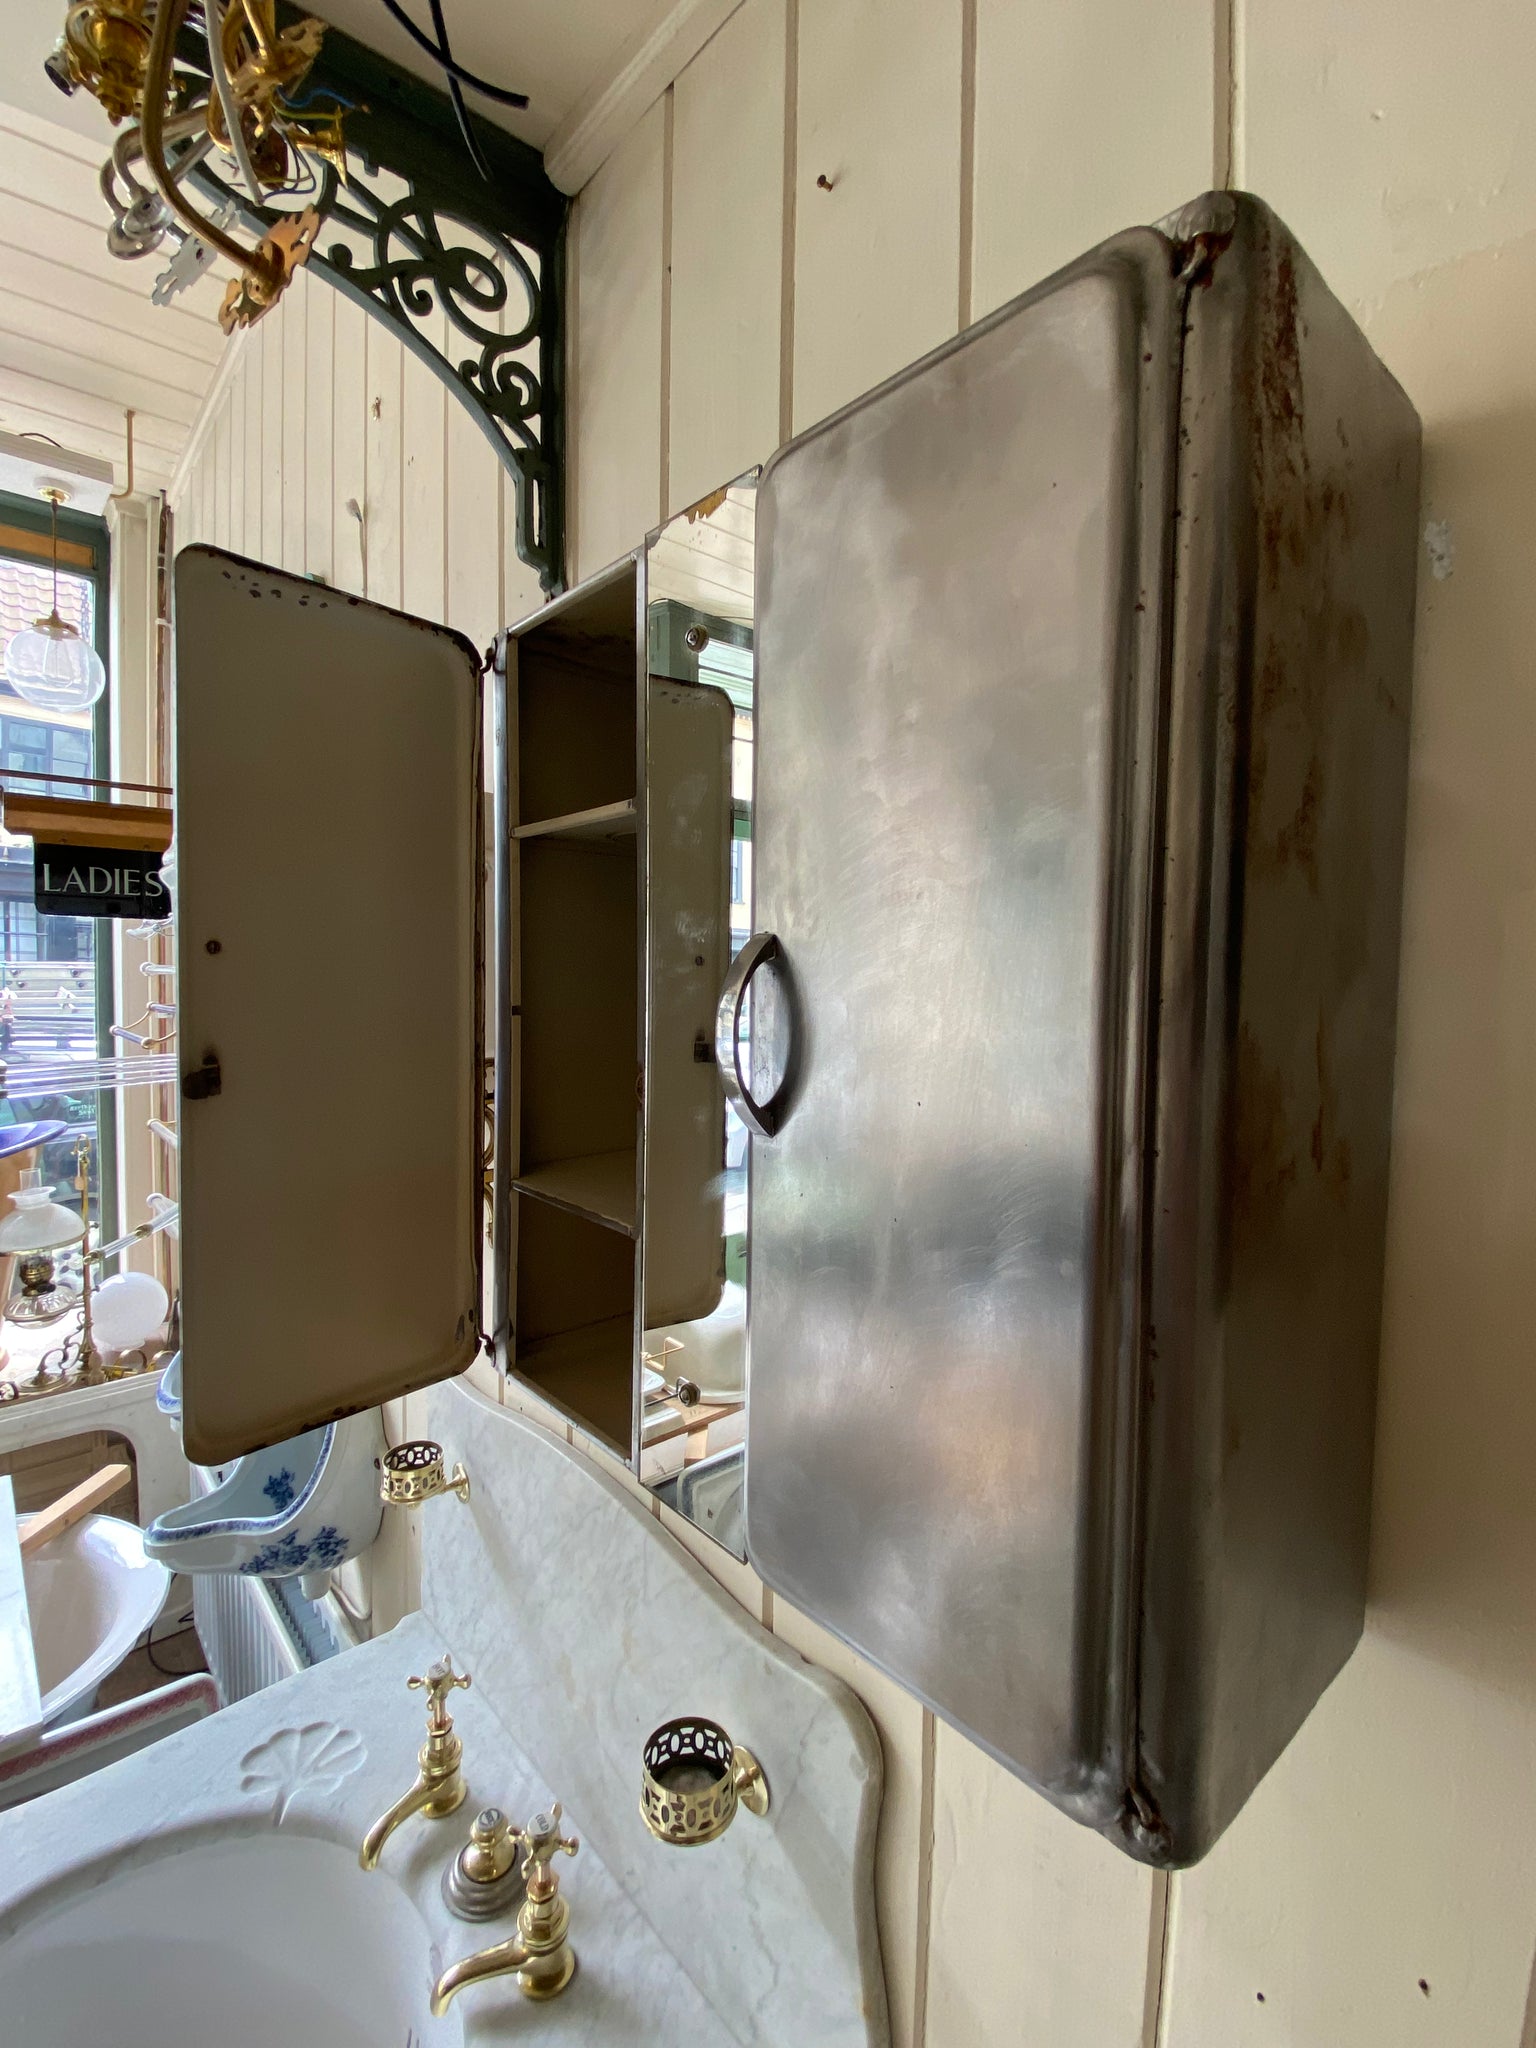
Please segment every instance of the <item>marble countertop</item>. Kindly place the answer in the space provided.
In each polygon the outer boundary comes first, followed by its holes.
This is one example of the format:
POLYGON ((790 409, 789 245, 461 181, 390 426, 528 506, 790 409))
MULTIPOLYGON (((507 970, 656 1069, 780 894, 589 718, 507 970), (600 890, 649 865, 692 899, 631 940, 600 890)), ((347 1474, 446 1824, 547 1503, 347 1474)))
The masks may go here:
MULTIPOLYGON (((406 1679, 454 1646, 420 1613, 385 1636, 223 1711, 118 1763, 5 1816, 0 1879, 0 2006, 4 1999, 4 1943, 28 1922, 86 1886, 153 1863, 194 1841, 276 1829, 356 1847, 370 1823, 412 1783, 424 1730, 422 1695, 406 1691, 406 1679)), ((606 2048, 727 2048, 734 2036, 584 1840, 579 1854, 560 1865, 579 1970, 569 1990, 547 2006, 526 2000, 510 1977, 463 1991, 441 2025, 444 2044, 462 2038, 472 2048, 502 2044, 606 2044, 606 2048)), ((470 1924, 451 1917, 439 1896, 440 1875, 480 1807, 494 1804, 518 1819, 562 1796, 563 1787, 546 1784, 478 1689, 452 1695, 455 1724, 464 1744, 465 1804, 446 1822, 412 1818, 387 1843, 377 1876, 403 1888, 426 1924, 431 1948, 422 1968, 431 1971, 512 1934, 514 1916, 470 1924)), ((582 1836, 582 1813, 566 1804, 564 1830, 582 1836)), ((346 1958, 338 1954, 336 1988, 344 1995, 346 1958)))

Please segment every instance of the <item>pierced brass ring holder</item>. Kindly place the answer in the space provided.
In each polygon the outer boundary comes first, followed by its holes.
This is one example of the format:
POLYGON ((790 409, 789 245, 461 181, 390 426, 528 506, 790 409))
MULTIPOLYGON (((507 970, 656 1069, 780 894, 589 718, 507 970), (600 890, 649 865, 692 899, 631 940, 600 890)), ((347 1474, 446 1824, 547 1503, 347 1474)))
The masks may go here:
POLYGON ((760 1818, 769 1812, 770 1792, 760 1765, 750 1751, 734 1743, 724 1729, 711 1721, 690 1717, 671 1720, 651 1734, 644 1747, 640 1810, 648 1830, 660 1840, 678 1846, 696 1846, 717 1839, 732 1822, 739 1804, 760 1818))
POLYGON ((467 1503, 470 1495, 470 1479, 462 1462, 456 1464, 451 1474, 446 1473, 443 1449, 438 1443, 424 1439, 405 1442, 386 1452, 382 1465, 380 1496, 386 1505, 413 1507, 449 1491, 467 1503))

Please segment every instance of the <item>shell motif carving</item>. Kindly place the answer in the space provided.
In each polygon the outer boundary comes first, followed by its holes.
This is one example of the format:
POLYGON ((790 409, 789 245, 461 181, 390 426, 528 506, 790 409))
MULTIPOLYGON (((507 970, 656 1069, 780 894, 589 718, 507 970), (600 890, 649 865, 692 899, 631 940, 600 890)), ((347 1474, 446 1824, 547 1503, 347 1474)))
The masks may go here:
POLYGON ((366 1748, 357 1732, 328 1721, 279 1730, 241 1757, 241 1792, 271 1795, 273 1826, 282 1824, 294 1799, 302 1792, 331 1793, 365 1761, 366 1748))

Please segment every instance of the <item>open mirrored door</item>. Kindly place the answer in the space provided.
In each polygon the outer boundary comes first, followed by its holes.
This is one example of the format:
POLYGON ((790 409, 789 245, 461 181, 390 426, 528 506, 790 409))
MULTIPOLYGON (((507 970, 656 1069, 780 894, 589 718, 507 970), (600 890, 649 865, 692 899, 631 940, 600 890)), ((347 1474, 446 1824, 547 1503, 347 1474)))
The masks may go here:
POLYGON ((478 660, 463 636, 203 546, 176 560, 176 749, 185 1445, 193 1460, 213 1464, 462 1371, 479 1342, 482 1151, 481 732, 478 660))

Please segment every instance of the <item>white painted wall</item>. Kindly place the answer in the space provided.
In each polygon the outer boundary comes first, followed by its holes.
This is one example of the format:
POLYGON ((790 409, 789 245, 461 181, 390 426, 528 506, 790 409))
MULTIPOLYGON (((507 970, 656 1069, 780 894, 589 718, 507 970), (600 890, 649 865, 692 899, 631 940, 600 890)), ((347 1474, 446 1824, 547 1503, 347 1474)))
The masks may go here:
MULTIPOLYGON (((1426 429, 1425 518, 1446 524, 1452 573, 1422 565, 1394 1170, 1371 1614, 1366 1642, 1208 1862, 1172 1881, 1153 1877, 1065 1820, 667 1515, 728 1588, 782 1636, 856 1685, 881 1727, 890 1775, 880 1849, 880 1920, 901 2048, 1536 2048, 1530 1988, 1536 1929, 1536 1345, 1536 1081, 1527 1021, 1536 1008, 1536 574, 1536 13, 1522 0, 1348 8, 1339 0, 1172 0, 1156 11, 1117 0, 745 0, 582 192, 573 227, 572 569, 594 571, 653 523, 1103 235, 1228 179, 1262 193, 1290 221, 1418 404, 1426 429)), ((345 497, 367 506, 368 590, 487 634, 537 597, 510 547, 510 510, 490 459, 382 331, 308 283, 240 354, 180 492, 183 527, 361 589, 363 560, 345 497), (284 435, 282 390, 305 417, 284 435)))

